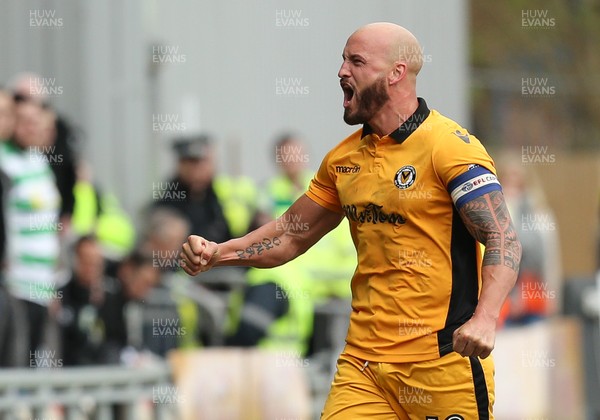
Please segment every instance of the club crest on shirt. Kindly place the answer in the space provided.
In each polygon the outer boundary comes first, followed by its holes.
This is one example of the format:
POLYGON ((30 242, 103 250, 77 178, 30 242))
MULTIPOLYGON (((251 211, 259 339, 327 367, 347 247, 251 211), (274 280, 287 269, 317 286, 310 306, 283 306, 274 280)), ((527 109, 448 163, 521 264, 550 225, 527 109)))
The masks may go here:
POLYGON ((416 179, 416 169, 411 165, 405 165, 398 170, 395 175, 394 179, 394 183, 397 188, 402 189, 406 189, 413 185, 416 179))

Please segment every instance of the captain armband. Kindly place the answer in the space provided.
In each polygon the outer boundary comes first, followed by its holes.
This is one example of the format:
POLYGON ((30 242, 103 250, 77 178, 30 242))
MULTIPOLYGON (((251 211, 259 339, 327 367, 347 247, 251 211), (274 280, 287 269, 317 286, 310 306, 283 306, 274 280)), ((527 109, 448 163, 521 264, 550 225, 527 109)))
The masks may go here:
POLYGON ((453 179, 448 185, 448 191, 457 209, 461 207, 466 203, 485 194, 495 191, 501 191, 502 189, 497 177, 492 172, 485 168, 478 165, 472 165, 467 171, 453 179))

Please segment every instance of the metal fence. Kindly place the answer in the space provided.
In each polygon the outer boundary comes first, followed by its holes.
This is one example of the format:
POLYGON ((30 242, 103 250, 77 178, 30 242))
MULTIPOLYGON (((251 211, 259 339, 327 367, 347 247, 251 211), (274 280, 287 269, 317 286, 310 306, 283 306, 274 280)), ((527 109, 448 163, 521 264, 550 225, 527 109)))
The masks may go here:
POLYGON ((155 363, 141 368, 132 368, 120 366, 84 367, 53 369, 3 369, 0 373, 0 419, 5 420, 37 419, 58 420, 92 419, 97 420, 119 419, 134 420, 150 419, 165 420, 176 419, 176 404, 170 404, 169 393, 173 388, 170 379, 171 373, 167 363, 155 363))

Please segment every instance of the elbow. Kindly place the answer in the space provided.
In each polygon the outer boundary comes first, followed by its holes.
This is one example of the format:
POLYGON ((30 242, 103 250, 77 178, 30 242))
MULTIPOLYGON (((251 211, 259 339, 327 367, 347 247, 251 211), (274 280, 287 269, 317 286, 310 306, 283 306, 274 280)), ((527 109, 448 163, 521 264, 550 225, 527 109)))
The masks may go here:
POLYGON ((283 251, 282 256, 282 260, 281 265, 293 260, 307 251, 309 247, 306 243, 301 234, 296 234, 292 232, 287 232, 285 236, 286 236, 286 240, 284 242, 286 245, 283 251))

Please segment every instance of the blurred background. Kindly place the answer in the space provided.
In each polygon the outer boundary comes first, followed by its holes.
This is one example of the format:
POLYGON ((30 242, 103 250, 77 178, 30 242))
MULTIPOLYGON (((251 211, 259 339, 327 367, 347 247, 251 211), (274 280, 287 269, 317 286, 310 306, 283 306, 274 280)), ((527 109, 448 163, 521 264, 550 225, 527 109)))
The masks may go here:
MULTIPOLYGON (((3 267, 0 294, 0 412, 4 418, 74 418, 247 419, 318 418, 346 332, 351 278, 357 260, 344 223, 302 258, 274 270, 220 269, 192 279, 178 270, 178 248, 191 231, 219 241, 238 236, 281 214, 303 192, 326 152, 356 129, 342 122, 342 95, 337 76, 345 40, 358 27, 373 21, 397 22, 414 33, 423 47, 424 66, 419 76, 418 93, 435 109, 460 123, 480 139, 495 160, 511 213, 525 249, 518 283, 505 304, 495 349, 497 390, 495 410, 497 419, 600 419, 600 275, 600 51, 600 2, 596 0, 483 2, 467 1, 307 1, 275 0, 239 2, 142 0, 90 2, 71 0, 3 0, 0 18, 0 159, 2 206, 1 222, 3 267)), ((264 243, 250 253, 275 245, 264 243)), ((282 224, 303 222, 279 219, 282 224)))

